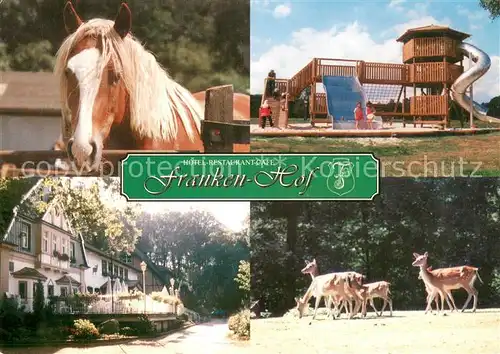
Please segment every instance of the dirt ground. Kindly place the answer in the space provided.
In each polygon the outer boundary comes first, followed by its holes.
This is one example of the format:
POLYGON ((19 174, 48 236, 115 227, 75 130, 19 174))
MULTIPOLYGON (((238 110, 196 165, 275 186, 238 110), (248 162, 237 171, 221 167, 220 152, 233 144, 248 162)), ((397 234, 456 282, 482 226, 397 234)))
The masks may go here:
POLYGON ((470 312, 441 315, 431 314, 424 315, 424 311, 396 311, 391 318, 384 311, 384 317, 377 318, 373 313, 368 313, 367 318, 347 320, 345 318, 334 320, 319 316, 313 321, 310 316, 300 319, 290 316, 278 318, 251 320, 251 340, 254 353, 290 354, 294 353, 321 354, 425 354, 500 354, 500 309, 484 309, 474 314, 470 312))

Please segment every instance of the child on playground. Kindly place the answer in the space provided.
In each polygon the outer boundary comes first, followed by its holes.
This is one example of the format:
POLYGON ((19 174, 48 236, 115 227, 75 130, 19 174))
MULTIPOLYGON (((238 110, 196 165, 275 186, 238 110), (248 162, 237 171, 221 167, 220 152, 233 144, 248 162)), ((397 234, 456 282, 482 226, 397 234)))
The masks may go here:
POLYGON ((267 85, 266 90, 267 88, 267 95, 265 96, 273 96, 276 86, 275 79, 276 81, 276 74, 274 70, 272 68, 268 74, 267 81, 267 85))
POLYGON ((268 103, 268 100, 265 100, 261 106, 259 110, 259 115, 261 122, 261 128, 265 130, 266 123, 266 121, 268 118, 270 127, 273 127, 272 115, 272 111, 271 108, 268 103))
POLYGON ((370 102, 369 101, 366 105, 366 109, 367 121, 369 129, 373 129, 373 121, 375 117, 374 112, 375 114, 375 108, 374 108, 372 103, 370 102))
POLYGON ((355 127, 358 131, 359 127, 359 122, 363 120, 364 119, 362 110, 361 103, 362 102, 358 101, 354 110, 355 122, 355 127))

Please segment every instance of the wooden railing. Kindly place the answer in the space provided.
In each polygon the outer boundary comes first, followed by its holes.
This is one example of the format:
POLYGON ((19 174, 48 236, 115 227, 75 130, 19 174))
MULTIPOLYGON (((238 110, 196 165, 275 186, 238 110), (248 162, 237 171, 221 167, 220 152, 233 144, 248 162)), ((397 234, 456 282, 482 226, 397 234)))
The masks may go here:
POLYGON ((324 93, 317 93, 315 96, 314 101, 315 99, 314 110, 315 112, 313 113, 320 114, 327 114, 327 107, 326 94, 324 93))
POLYGON ((420 96, 410 97, 410 114, 417 116, 443 116, 447 115, 448 109, 448 97, 444 95, 442 96, 420 96))
POLYGON ((404 85, 408 83, 409 76, 408 73, 408 67, 403 64, 388 64, 384 63, 364 62, 362 64, 362 71, 359 77, 361 83, 385 84, 389 84, 404 85))
POLYGON ((461 66, 448 63, 440 62, 432 62, 430 63, 421 63, 409 64, 409 73, 410 71, 409 80, 412 83, 440 83, 445 82, 451 84, 462 74, 463 70, 461 66))
POLYGON ((388 84, 399 84, 403 85, 408 84, 409 76, 408 66, 401 64, 392 64, 368 62, 354 60, 338 59, 315 59, 316 63, 316 72, 315 77, 316 81, 321 82, 322 76, 341 76, 346 77, 357 76, 361 83, 388 84), (335 62, 335 64, 330 64, 327 62, 335 62), (337 62, 344 63, 346 64, 337 64, 337 62))
POLYGON ((442 37, 436 37, 432 38, 414 38, 403 45, 403 62, 406 62, 415 57, 423 58, 428 57, 445 57, 460 58, 461 54, 458 50, 459 41, 450 38, 442 37))
MULTIPOLYGON (((288 91, 288 81, 290 80, 284 79, 275 79, 275 88, 278 88, 279 92, 283 93, 288 91)), ((262 95, 261 101, 261 105, 263 104, 264 100, 268 98, 267 91, 268 78, 264 78, 264 91, 262 95)))
POLYGON ((301 93, 305 88, 313 83, 313 74, 315 71, 314 65, 316 64, 314 59, 306 65, 289 80, 288 87, 290 97, 294 97, 301 93))

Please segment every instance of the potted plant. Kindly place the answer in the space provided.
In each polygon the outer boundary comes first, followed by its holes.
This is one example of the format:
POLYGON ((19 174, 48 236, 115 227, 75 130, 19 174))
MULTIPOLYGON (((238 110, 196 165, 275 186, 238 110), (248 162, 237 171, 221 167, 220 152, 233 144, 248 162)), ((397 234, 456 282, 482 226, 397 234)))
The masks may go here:
POLYGON ((56 250, 53 251, 53 256, 57 258, 58 258, 62 255, 56 250))
POLYGON ((63 253, 65 254, 61 254, 59 258, 62 261, 69 261, 70 257, 67 254, 63 253))
POLYGON ((76 258, 75 257, 71 257, 70 262, 72 264, 76 264, 76 258))

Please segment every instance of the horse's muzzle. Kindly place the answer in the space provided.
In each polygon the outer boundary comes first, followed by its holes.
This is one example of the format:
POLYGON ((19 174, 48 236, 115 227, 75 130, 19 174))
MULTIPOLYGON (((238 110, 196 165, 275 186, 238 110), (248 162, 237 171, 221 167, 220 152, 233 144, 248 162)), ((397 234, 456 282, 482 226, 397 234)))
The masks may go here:
POLYGON ((78 164, 87 164, 90 166, 94 166, 96 162, 97 157, 99 150, 98 146, 95 140, 92 139, 89 143, 91 149, 90 153, 86 158, 87 161, 82 161, 80 155, 80 159, 77 159, 73 151, 75 140, 72 138, 68 141, 67 146, 67 153, 70 160, 76 162, 78 166, 78 164))

